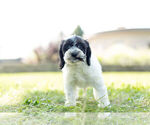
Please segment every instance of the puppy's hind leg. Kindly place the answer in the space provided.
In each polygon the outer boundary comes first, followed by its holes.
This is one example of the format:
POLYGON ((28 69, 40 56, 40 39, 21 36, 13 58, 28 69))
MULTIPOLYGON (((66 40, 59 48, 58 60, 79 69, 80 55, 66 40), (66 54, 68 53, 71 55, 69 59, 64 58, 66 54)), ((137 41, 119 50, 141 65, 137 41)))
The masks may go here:
POLYGON ((109 105, 110 104, 108 96, 107 89, 105 85, 101 86, 99 86, 94 88, 93 91, 94 96, 97 101, 99 102, 98 106, 103 108, 109 105))

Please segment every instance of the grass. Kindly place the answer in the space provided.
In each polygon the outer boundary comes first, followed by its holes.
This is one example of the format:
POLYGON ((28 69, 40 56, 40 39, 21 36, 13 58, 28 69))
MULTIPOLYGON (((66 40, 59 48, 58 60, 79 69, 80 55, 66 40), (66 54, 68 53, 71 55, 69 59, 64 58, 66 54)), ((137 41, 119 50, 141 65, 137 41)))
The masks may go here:
POLYGON ((15 112, 29 114, 34 114, 46 112, 150 112, 150 82, 149 84, 150 78, 150 72, 118 72, 120 73, 113 72, 107 73, 103 73, 106 84, 108 88, 108 92, 111 104, 111 107, 107 107, 103 109, 97 107, 97 103, 94 99, 91 88, 88 88, 87 95, 86 99, 82 97, 83 93, 83 90, 80 91, 80 97, 77 101, 77 106, 67 107, 64 106, 64 102, 65 100, 63 91, 62 74, 60 73, 22 73, 0 74, 0 112, 15 112), (83 105, 85 100, 86 100, 86 104, 83 110, 83 105))

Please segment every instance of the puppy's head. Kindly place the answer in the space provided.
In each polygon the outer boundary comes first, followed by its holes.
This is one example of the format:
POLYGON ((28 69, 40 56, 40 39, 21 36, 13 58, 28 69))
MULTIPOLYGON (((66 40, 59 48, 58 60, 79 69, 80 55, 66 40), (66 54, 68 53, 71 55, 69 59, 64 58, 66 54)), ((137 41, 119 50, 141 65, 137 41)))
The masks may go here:
POLYGON ((63 40, 60 46, 59 52, 60 62, 60 69, 62 69, 64 67, 65 63, 68 64, 76 64, 82 61, 82 62, 86 62, 89 67, 90 65, 91 50, 89 44, 86 40, 85 40, 78 36, 73 36, 65 40, 63 40))

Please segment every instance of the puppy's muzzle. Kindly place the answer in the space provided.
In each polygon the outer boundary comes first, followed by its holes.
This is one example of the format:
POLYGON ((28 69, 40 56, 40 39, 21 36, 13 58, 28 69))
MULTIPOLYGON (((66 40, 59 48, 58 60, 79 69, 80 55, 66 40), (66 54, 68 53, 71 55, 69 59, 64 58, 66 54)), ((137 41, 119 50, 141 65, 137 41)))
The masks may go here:
POLYGON ((71 56, 75 59, 76 59, 80 61, 84 61, 83 58, 82 59, 79 55, 79 52, 77 51, 73 52, 72 51, 71 56))
POLYGON ((76 58, 78 56, 79 52, 72 52, 71 55, 72 57, 76 58))

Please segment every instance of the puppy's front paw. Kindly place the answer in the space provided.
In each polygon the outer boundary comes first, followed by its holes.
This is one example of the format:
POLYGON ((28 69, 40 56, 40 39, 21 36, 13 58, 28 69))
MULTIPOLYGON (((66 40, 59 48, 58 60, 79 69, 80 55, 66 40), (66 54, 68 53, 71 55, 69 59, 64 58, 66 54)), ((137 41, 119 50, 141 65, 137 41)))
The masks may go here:
POLYGON ((99 106, 97 107, 104 108, 108 105, 105 105, 101 103, 97 105, 99 106))
POLYGON ((104 108, 109 105, 110 105, 110 102, 108 98, 104 97, 99 100, 97 101, 99 102, 98 107, 104 108))
POLYGON ((110 102, 108 101, 106 102, 99 102, 98 107, 102 108, 106 108, 105 107, 110 105, 110 102))
POLYGON ((75 106, 76 106, 76 103, 72 103, 66 102, 65 105, 66 107, 75 106))

